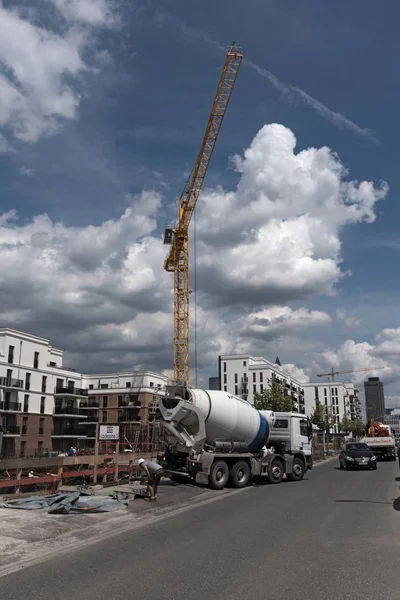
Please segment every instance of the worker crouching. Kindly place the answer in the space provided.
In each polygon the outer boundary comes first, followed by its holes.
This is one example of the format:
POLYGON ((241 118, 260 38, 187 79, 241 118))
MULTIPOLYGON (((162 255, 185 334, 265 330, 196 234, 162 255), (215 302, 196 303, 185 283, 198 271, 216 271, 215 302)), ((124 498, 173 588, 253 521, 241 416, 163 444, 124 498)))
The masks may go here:
POLYGON ((163 468, 157 463, 149 460, 139 459, 138 463, 140 467, 146 474, 148 479, 147 483, 147 487, 148 497, 149 501, 153 502, 157 500, 157 495, 158 485, 161 479, 164 474, 163 468))

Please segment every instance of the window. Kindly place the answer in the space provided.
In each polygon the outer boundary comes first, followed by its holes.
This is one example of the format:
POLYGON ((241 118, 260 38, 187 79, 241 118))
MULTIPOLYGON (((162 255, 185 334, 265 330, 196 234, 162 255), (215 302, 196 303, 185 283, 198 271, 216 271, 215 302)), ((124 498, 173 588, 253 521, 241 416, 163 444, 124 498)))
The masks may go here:
POLYGON ((28 419, 28 417, 23 417, 22 426, 22 435, 27 435, 28 419))
POLYGON ((102 422, 105 423, 107 422, 107 411, 102 411, 102 422))
POLYGON ((238 394, 238 387, 239 386, 235 385, 235 396, 239 395, 238 394))
POLYGON ((225 361, 223 364, 223 369, 225 373, 227 369, 227 364, 225 361))
POLYGON ((101 384, 100 387, 100 389, 108 389, 108 384, 101 384))
POLYGON ((287 429, 288 427, 288 420, 286 419, 277 419, 274 424, 273 427, 273 428, 278 429, 287 429))
POLYGON ((247 363, 246 361, 243 361, 243 367, 246 367, 247 363))
POLYGON ((260 374, 259 380, 260 378, 260 382, 263 382, 263 372, 260 372, 259 376, 260 374))
POLYGON ((308 436, 309 434, 309 424, 307 419, 301 419, 300 422, 300 435, 309 437, 308 436))
POLYGON ((60 378, 57 378, 56 381, 56 390, 62 389, 64 385, 64 380, 60 378))
POLYGON ((40 418, 39 427, 39 436, 42 436, 44 432, 44 418, 40 418))
POLYGON ((55 362, 49 362, 49 366, 52 367, 56 367, 57 366, 55 362))
POLYGON ((39 352, 34 352, 34 358, 33 367, 34 369, 38 369, 39 363, 39 352))
POLYGON ((236 372, 234 375, 234 382, 237 383, 238 383, 238 375, 236 372))
POLYGON ((27 394, 25 395, 24 396, 24 406, 23 410, 25 413, 29 411, 29 395, 27 394))
POLYGON ((324 395, 327 396, 327 388, 324 388, 324 395))
POLYGON ((26 373, 25 386, 25 390, 30 390, 31 375, 30 373, 26 373))
POLYGON ((89 389, 94 389, 94 385, 92 384, 90 384, 89 387, 89 389))
POLYGON ((338 394, 338 390, 339 389, 335 388, 335 393, 336 397, 338 394))
POLYGON ((13 364, 14 360, 14 353, 15 347, 11 345, 9 346, 8 357, 8 362, 9 364, 13 364))
POLYGON ((127 381, 129 382, 126 382, 126 387, 129 388, 131 387, 131 382, 127 381))
POLYGON ((21 441, 20 450, 20 456, 23 457, 25 456, 26 441, 21 441))
POLYGON ((154 384, 153 382, 150 382, 150 386, 151 388, 155 385, 154 384))
POLYGON ((263 393, 264 389, 264 388, 263 384, 260 384, 260 393, 263 393))
POLYGON ((224 389, 225 393, 227 391, 227 387, 225 384, 224 389))
POLYGON ((13 371, 10 369, 7 370, 6 378, 6 382, 10 387, 11 383, 12 375, 13 371))
POLYGON ((103 408, 107 408, 108 406, 108 396, 104 396, 102 397, 103 399, 103 408))
POLYGON ((47 376, 42 376, 42 382, 41 389, 42 393, 46 393, 47 380, 47 376))
POLYGON ((253 372, 253 383, 257 382, 256 381, 256 374, 257 373, 253 372))
POLYGON ((44 396, 41 397, 40 408, 40 413, 43 414, 45 413, 45 403, 46 397, 44 396))
POLYGON ((38 454, 40 457, 43 453, 43 441, 38 441, 38 454))
POLYGON ((227 384, 227 375, 225 372, 224 377, 224 384, 227 384))
POLYGON ((315 392, 315 399, 318 400, 319 400, 319 391, 318 386, 315 386, 314 390, 315 392))

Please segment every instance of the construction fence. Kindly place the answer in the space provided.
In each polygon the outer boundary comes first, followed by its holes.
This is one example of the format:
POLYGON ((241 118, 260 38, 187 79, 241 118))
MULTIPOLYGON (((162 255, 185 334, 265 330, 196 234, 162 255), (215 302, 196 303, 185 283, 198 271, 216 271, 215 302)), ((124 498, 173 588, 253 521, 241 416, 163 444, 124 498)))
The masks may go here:
POLYGON ((319 432, 314 434, 312 442, 312 452, 313 460, 316 461, 324 460, 328 457, 337 455, 340 453, 345 441, 345 433, 336 433, 330 434, 319 432))

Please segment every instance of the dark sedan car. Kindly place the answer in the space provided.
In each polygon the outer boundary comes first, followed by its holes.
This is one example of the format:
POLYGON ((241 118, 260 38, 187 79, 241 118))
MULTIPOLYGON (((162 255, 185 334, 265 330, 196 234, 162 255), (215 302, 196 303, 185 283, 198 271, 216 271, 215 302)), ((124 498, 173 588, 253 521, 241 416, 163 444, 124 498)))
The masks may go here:
POLYGON ((339 456, 340 469, 349 469, 360 468, 377 470, 377 461, 376 457, 367 444, 359 442, 351 442, 346 444, 345 448, 342 451, 339 456))

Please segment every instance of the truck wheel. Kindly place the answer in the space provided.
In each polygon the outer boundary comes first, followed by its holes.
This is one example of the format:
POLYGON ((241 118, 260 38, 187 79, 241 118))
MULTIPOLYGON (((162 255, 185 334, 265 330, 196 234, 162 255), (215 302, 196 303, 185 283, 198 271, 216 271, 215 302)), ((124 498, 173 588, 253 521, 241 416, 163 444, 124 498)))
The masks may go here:
POLYGON ((229 471, 227 463, 224 461, 216 461, 212 466, 211 471, 209 475, 209 487, 216 490, 220 490, 224 488, 227 484, 229 479, 229 471))
POLYGON ((305 473, 305 469, 303 461, 299 458, 295 458, 293 462, 292 469, 292 473, 287 475, 287 478, 291 481, 301 481, 303 478, 305 473))
POLYGON ((282 462, 279 460, 275 459, 270 463, 269 467, 268 476, 267 478, 269 483, 274 484, 276 484, 281 483, 284 474, 284 470, 282 462))
POLYGON ((232 466, 230 473, 230 480, 232 487, 237 488, 241 488, 245 487, 248 483, 250 478, 250 469, 248 463, 244 461, 240 461, 232 466))

